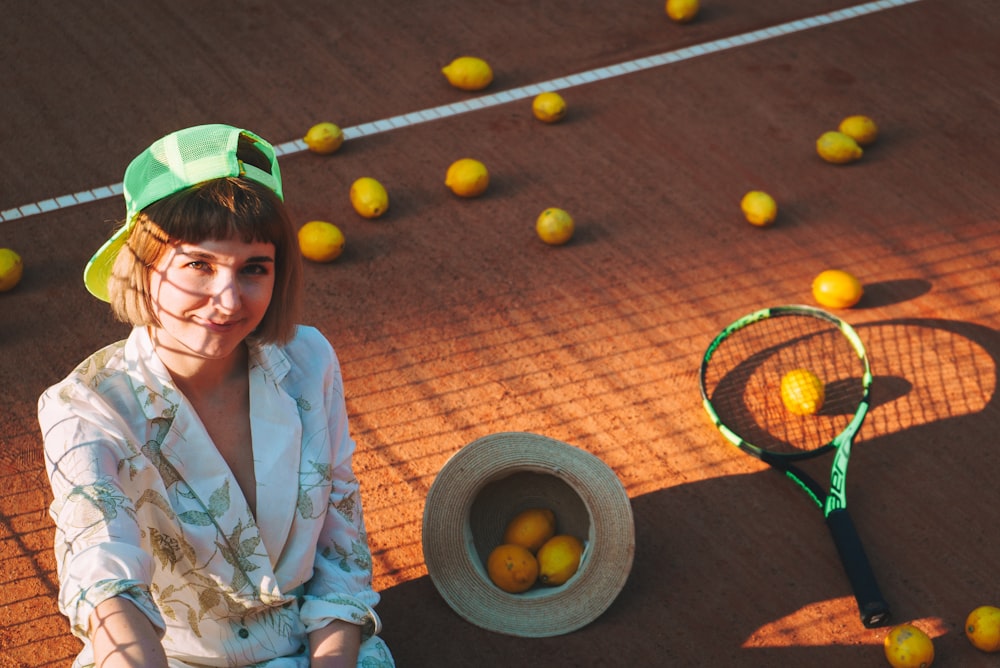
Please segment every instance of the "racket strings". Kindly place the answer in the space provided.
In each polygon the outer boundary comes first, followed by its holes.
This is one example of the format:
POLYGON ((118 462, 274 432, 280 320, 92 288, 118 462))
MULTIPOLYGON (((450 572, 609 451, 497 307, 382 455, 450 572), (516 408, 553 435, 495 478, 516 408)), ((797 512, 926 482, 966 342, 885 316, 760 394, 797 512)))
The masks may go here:
POLYGON ((746 442, 768 452, 785 455, 808 452, 824 447, 848 427, 865 396, 864 366, 859 355, 850 342, 833 323, 810 316, 790 314, 758 320, 728 333, 719 343, 706 364, 703 379, 708 397, 721 423, 746 442), (799 414, 790 410, 783 399, 782 378, 796 370, 804 370, 815 377, 823 400, 813 413, 799 414))

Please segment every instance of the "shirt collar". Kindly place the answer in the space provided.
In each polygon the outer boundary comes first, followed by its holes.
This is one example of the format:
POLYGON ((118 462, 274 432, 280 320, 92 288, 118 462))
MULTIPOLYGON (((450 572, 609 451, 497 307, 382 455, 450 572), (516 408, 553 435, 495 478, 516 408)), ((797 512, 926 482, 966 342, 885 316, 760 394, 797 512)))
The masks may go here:
POLYGON ((265 374, 273 378, 275 383, 280 383, 291 369, 291 363, 282 348, 274 344, 266 344, 251 336, 247 341, 251 369, 259 365, 265 374))

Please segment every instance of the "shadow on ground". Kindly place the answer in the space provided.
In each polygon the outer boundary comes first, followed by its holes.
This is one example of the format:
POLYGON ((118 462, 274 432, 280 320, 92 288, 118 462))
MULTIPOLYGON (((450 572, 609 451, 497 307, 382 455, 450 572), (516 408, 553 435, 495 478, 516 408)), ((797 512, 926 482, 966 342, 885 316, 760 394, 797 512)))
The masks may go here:
MULTIPOLYGON (((380 608, 386 628, 383 634, 401 665, 474 666, 484 655, 505 665, 712 666, 885 666, 881 643, 887 628, 866 630, 852 613, 854 601, 822 519, 810 501, 774 471, 766 470, 670 487, 632 499, 637 547, 630 579, 611 607, 590 625, 568 635, 539 639, 516 638, 480 629, 453 613, 426 576, 385 590, 380 608), (755 638, 773 638, 776 632, 783 646, 758 647, 755 638)), ((973 650, 962 633, 964 615, 995 593, 995 570, 983 567, 982 554, 998 548, 994 519, 981 513, 986 486, 959 487, 948 482, 976 468, 985 480, 1000 476, 1000 458, 990 444, 1000 424, 996 394, 1000 338, 991 328, 954 321, 909 319, 865 324, 858 328, 875 362, 893 382, 868 418, 877 434, 859 443, 852 458, 848 495, 854 518, 896 622, 920 620, 935 638, 939 666, 989 666, 989 656, 973 650), (948 443, 948 460, 939 457, 937 445, 948 443)), ((812 470, 822 481, 829 460, 820 460, 812 470)))

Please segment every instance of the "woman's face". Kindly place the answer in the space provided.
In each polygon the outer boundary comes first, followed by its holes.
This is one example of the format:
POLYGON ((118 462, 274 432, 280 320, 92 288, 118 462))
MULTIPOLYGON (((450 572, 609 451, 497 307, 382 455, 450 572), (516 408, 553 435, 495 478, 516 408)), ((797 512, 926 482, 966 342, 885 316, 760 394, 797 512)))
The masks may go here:
POLYGON ((229 357, 259 325, 270 304, 275 282, 275 249, 273 244, 264 242, 247 243, 237 240, 208 240, 195 244, 183 242, 170 245, 150 275, 151 300, 157 324, 154 328, 157 348, 169 368, 171 356, 180 356, 186 359, 219 360, 229 357))

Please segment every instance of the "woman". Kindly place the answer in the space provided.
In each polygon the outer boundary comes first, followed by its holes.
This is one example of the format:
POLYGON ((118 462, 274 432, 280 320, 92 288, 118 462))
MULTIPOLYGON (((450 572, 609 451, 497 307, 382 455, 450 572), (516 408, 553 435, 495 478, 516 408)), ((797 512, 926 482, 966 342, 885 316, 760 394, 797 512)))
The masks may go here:
POLYGON ((286 667, 393 666, 391 655, 381 639, 367 543, 338 360, 327 340, 316 329, 295 325, 301 270, 295 230, 284 207, 280 173, 273 148, 256 134, 224 125, 188 127, 158 140, 128 165, 123 185, 127 214, 125 223, 88 263, 84 278, 88 289, 133 328, 128 338, 98 351, 40 397, 39 416, 54 499, 50 512, 56 524, 55 548, 60 580, 60 607, 85 645, 74 666, 253 666, 286 667))

